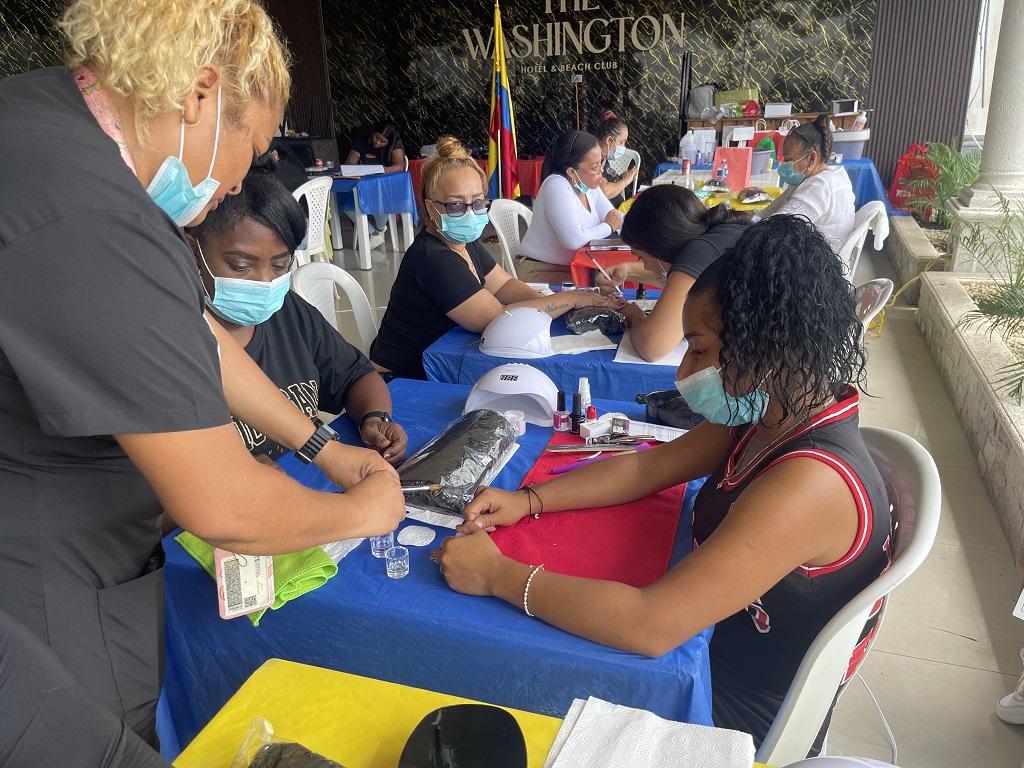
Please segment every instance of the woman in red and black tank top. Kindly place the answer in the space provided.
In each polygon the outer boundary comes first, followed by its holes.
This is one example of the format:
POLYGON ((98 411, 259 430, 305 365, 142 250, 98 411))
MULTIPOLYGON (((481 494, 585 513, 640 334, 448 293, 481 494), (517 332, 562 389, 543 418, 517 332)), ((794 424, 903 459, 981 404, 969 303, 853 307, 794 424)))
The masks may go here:
POLYGON ((711 651, 714 723, 750 732, 759 744, 773 720, 798 665, 816 634, 848 600, 874 580, 889 564, 890 513, 883 481, 859 436, 857 406, 864 365, 852 293, 839 261, 820 232, 802 217, 778 215, 754 225, 692 285, 682 313, 688 349, 678 372, 680 393, 709 420, 666 446, 585 467, 520 493, 484 489, 465 509, 464 537, 447 539, 433 554, 450 586, 460 592, 498 596, 565 630, 617 648, 651 656, 662 655, 714 623, 711 651), (647 589, 555 574, 504 558, 484 532, 487 527, 512 524, 543 503, 544 512, 606 506, 636 500, 673 485, 710 475, 694 504, 695 550, 647 589))

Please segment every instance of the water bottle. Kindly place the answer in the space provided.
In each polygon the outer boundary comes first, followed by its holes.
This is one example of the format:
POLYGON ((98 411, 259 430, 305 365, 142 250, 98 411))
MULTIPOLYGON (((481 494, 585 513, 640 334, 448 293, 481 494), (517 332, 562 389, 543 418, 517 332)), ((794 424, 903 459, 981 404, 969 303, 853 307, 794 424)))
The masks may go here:
POLYGON ((723 157, 717 171, 716 177, 718 181, 725 183, 727 179, 728 175, 728 169, 726 159, 723 157))

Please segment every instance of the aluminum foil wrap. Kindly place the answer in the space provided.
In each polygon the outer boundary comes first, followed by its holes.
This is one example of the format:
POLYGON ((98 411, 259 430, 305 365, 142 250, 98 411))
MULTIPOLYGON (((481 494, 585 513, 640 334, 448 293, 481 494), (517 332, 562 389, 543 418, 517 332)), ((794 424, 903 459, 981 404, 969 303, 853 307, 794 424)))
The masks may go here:
POLYGON ((565 320, 567 328, 575 334, 580 335, 598 330, 607 335, 623 333, 627 326, 625 316, 619 311, 605 307, 582 307, 566 313, 565 320))
POLYGON ((412 506, 461 518, 463 508, 473 497, 477 488, 490 480, 506 454, 514 444, 517 436, 517 429, 504 415, 495 411, 480 409, 468 413, 450 424, 397 469, 403 484, 436 483, 441 485, 441 490, 410 493, 406 494, 406 503, 412 506))

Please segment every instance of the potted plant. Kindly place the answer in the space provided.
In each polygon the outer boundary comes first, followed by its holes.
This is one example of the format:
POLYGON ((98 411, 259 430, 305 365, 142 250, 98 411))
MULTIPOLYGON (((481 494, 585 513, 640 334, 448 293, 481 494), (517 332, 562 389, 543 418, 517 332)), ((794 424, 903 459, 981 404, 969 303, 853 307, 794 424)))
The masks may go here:
POLYGON ((927 144, 927 159, 933 163, 937 170, 933 177, 929 176, 908 180, 907 188, 911 195, 907 202, 907 207, 926 231, 926 235, 940 253, 948 252, 949 232, 952 224, 951 215, 945 205, 945 201, 957 198, 963 188, 972 184, 977 180, 980 171, 981 153, 977 151, 963 152, 952 143, 931 142, 927 144), (939 230, 931 235, 927 230, 939 230))

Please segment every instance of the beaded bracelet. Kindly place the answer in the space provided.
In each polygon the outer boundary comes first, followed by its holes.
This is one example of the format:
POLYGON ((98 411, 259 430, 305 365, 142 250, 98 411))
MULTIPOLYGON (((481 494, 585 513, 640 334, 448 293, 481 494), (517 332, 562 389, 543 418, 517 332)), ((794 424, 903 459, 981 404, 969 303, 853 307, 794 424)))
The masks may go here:
POLYGON ((542 564, 535 567, 532 571, 526 582, 523 598, 523 604, 524 610, 527 616, 532 618, 536 616, 530 612, 528 604, 528 596, 531 583, 538 572, 544 569, 544 565, 542 564))
POLYGON ((527 494, 529 507, 529 515, 538 520, 540 516, 544 511, 544 504, 538 492, 531 486, 527 486, 521 489, 523 492, 527 494), (540 505, 540 511, 535 514, 532 509, 532 499, 533 495, 537 498, 540 505))

